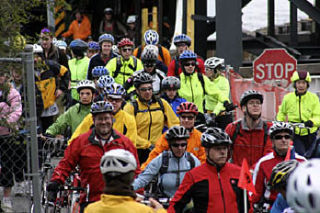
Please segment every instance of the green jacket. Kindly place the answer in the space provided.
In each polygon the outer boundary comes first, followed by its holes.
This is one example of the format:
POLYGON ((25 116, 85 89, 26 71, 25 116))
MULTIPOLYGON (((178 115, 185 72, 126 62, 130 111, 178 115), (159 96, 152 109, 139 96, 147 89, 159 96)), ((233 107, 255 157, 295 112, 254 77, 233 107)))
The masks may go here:
MULTIPOLYGON (((277 121, 286 121, 294 123, 298 123, 305 122, 309 120, 313 121, 313 126, 310 130, 310 133, 315 133, 320 125, 320 104, 319 99, 317 95, 308 91, 307 91, 305 95, 299 96, 296 95, 294 91, 284 96, 282 103, 279 107, 279 111, 277 117, 277 121)), ((299 135, 307 135, 309 130, 296 128, 295 133, 299 135)))
POLYGON ((46 133, 55 136, 59 134, 64 134, 64 133, 69 125, 71 128, 71 133, 73 133, 77 127, 82 121, 86 115, 90 113, 90 111, 91 105, 82 105, 78 103, 77 104, 71 107, 65 112, 61 115, 58 118, 46 131, 46 133))
POLYGON ((87 78, 87 72, 89 64, 90 59, 86 56, 79 60, 75 58, 69 60, 68 63, 71 75, 71 89, 72 87, 71 94, 73 99, 78 100, 79 100, 79 95, 76 89, 75 88, 77 85, 79 81, 84 80, 87 78))
MULTIPOLYGON (((223 102, 219 102, 217 98, 218 97, 207 95, 205 97, 205 106, 206 110, 211 111, 217 115, 222 111, 225 110, 225 107, 223 106, 223 102)), ((213 80, 211 85, 214 85, 220 92, 221 93, 226 97, 229 97, 230 93, 230 87, 229 82, 224 76, 220 75, 215 79, 213 80)))

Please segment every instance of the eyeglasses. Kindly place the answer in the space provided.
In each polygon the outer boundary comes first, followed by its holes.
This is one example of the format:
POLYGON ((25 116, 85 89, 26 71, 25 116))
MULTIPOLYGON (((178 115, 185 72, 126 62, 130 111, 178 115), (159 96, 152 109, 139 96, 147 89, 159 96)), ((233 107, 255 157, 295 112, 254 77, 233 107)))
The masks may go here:
POLYGON ((153 89, 152 87, 147 87, 149 88, 140 88, 139 90, 143 92, 150 91, 154 90, 153 89))
POLYGON ((144 63, 144 66, 147 67, 152 67, 156 66, 156 63, 150 63, 152 62, 148 63, 144 63))
POLYGON ((289 135, 276 135, 275 134, 274 139, 279 140, 281 140, 283 138, 287 139, 291 139, 291 136, 289 135))
POLYGON ((190 63, 185 63, 184 66, 195 66, 197 64, 193 62, 190 63))
POLYGON ((175 144, 171 144, 171 146, 176 148, 181 147, 183 148, 187 146, 187 143, 176 144, 175 142, 175 144))
POLYGON ((192 116, 181 116, 180 115, 181 119, 186 120, 192 120, 196 117, 192 116))
POLYGON ((123 48, 122 51, 125 52, 132 51, 132 48, 123 48))
POLYGON ((122 102, 122 101, 121 97, 120 99, 110 98, 109 96, 108 100, 110 103, 114 102, 118 103, 122 102))

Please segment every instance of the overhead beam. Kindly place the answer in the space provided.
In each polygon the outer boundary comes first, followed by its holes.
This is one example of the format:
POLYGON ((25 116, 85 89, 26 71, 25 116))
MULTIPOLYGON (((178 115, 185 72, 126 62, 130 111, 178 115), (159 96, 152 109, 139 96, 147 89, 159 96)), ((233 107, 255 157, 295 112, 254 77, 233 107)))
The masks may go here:
POLYGON ((320 24, 320 10, 316 7, 314 7, 311 3, 306 0, 288 0, 291 2, 297 6, 297 7, 308 15, 315 21, 319 24, 320 24))

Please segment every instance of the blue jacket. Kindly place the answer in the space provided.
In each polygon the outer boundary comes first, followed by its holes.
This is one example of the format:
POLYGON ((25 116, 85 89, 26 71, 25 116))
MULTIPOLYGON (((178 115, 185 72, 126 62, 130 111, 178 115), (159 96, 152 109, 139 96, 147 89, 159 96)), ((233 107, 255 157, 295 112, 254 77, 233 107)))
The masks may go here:
POLYGON ((162 97, 164 99, 169 103, 173 110, 176 114, 178 116, 176 112, 177 110, 177 108, 181 103, 186 102, 186 99, 182 98, 178 96, 176 96, 173 100, 169 100, 169 99, 166 94, 163 94, 162 97))
MULTIPOLYGON (((191 165, 187 158, 187 151, 181 158, 177 158, 173 155, 171 151, 167 151, 169 154, 168 168, 168 172, 161 175, 158 179, 158 187, 163 187, 163 193, 169 197, 173 197, 173 196, 181 183, 184 177, 185 173, 191 169, 191 165), (179 179, 179 185, 176 184, 177 178, 179 179), (170 172, 174 170, 176 172, 170 172), (177 175, 179 172, 179 176, 177 175)), ((159 175, 159 171, 162 165, 162 156, 166 151, 158 156, 150 162, 146 168, 134 181, 133 186, 134 190, 142 188, 148 185, 151 180, 155 177, 159 175)), ((200 166, 200 162, 191 152, 190 154, 193 159, 195 163, 195 167, 200 166)))
POLYGON ((277 197, 271 209, 270 213, 282 213, 285 209, 289 207, 288 203, 287 202, 281 194, 282 193, 278 193, 277 197))

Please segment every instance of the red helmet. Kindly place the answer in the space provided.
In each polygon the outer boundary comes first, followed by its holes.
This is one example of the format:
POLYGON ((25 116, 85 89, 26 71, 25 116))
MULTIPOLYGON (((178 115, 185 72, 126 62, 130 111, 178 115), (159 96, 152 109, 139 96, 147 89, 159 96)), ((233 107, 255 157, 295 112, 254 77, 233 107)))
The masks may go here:
POLYGON ((118 48, 120 48, 124 46, 134 46, 134 44, 131 40, 127 38, 123 38, 119 43, 118 41, 118 48))
POLYGON ((193 113, 197 115, 198 113, 198 109, 196 105, 194 103, 190 102, 184 102, 180 104, 177 109, 177 114, 186 113, 193 113))

